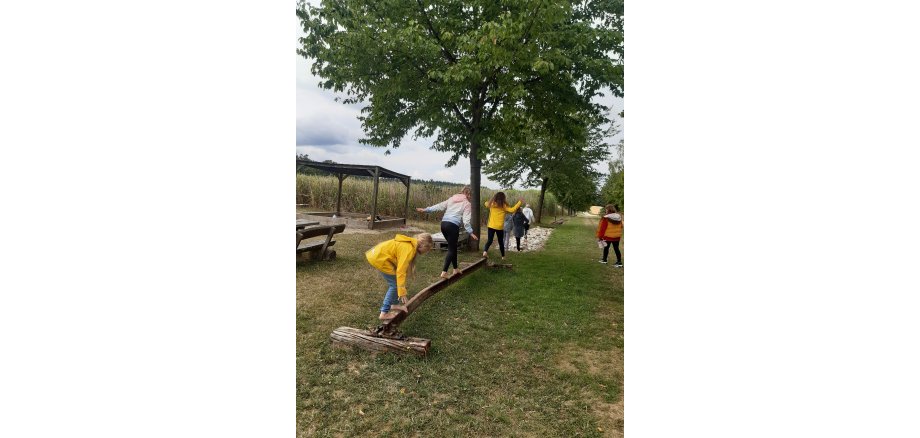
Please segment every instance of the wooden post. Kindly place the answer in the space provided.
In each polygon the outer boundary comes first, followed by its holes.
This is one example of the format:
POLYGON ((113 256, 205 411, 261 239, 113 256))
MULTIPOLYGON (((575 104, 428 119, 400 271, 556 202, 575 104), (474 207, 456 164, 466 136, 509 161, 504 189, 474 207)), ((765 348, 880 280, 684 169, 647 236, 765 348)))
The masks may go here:
POLYGON ((342 188, 343 180, 348 176, 345 174, 340 174, 337 174, 338 180, 338 188, 336 206, 336 215, 341 216, 341 207, 340 209, 341 201, 342 188))
POLYGON ((376 218, 377 208, 377 204, 379 181, 379 167, 375 167, 374 171, 371 173, 374 177, 373 200, 371 216, 370 221, 368 228, 370 229, 374 229, 374 225, 376 218))
POLYGON ((404 212, 403 217, 404 215, 404 226, 407 222, 408 216, 409 193, 410 189, 411 177, 407 177, 406 182, 405 180, 406 190, 407 188, 406 194, 404 212))
POLYGON ((327 236, 325 241, 321 249, 320 254, 320 260, 325 259, 327 254, 326 252, 333 235, 335 232, 335 225, 329 228, 327 236))

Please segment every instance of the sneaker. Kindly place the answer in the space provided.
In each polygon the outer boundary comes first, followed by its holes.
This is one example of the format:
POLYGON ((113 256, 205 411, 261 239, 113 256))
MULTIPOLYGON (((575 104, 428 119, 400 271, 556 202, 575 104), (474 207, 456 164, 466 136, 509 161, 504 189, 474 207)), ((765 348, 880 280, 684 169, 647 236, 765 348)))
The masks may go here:
POLYGON ((614 267, 622 268, 623 266, 623 264, 619 262, 614 264, 614 267))
POLYGON ((605 260, 599 260, 599 263, 606 264, 607 264, 609 263, 605 260))
POLYGON ((484 251, 482 257, 486 258, 488 257, 488 253, 484 251))

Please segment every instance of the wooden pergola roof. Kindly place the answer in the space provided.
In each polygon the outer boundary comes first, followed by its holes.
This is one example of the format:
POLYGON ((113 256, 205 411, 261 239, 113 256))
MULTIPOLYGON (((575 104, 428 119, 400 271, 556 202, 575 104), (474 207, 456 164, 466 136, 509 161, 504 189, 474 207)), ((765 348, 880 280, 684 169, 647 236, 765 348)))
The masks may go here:
POLYGON ((342 183, 345 178, 350 175, 359 176, 369 176, 374 178, 373 201, 369 224, 369 228, 373 229, 376 223, 379 180, 381 178, 392 178, 400 180, 406 187, 406 194, 404 208, 404 217, 400 218, 404 225, 408 214, 409 191, 411 182, 411 176, 401 174, 379 166, 330 163, 325 163, 297 159, 297 170, 304 166, 325 171, 336 175, 338 179, 338 189, 336 201, 336 214, 341 215, 341 205, 342 183))
POLYGON ((302 160, 297 160, 298 168, 305 166, 321 170, 338 175, 344 175, 367 176, 383 178, 392 178, 401 180, 406 185, 411 178, 410 176, 401 174, 379 166, 367 165, 360 165, 318 162, 302 160))

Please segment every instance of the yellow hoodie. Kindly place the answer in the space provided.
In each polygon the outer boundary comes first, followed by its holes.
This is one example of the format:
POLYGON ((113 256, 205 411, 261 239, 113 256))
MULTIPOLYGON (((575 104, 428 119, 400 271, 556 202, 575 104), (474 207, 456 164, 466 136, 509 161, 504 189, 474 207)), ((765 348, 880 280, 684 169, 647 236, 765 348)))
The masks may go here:
POLYGON ((406 283, 406 279, 411 261, 413 260, 417 253, 417 248, 418 244, 417 239, 405 236, 400 234, 396 234, 395 238, 380 243, 366 252, 366 257, 370 264, 383 273, 397 276, 398 297, 407 295, 406 283))
POLYGON ((512 207, 507 207, 503 208, 496 206, 491 206, 491 201, 486 201, 485 206, 489 208, 489 218, 487 227, 497 230, 503 230, 505 213, 514 213, 517 208, 521 205, 521 201, 520 200, 512 207))

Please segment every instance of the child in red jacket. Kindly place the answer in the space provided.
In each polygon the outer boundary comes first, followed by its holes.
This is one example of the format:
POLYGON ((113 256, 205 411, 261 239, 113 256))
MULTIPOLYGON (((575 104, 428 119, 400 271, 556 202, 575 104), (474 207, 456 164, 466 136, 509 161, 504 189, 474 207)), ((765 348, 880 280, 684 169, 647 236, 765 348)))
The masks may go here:
POLYGON ((616 205, 608 204, 605 208, 605 214, 600 220, 597 232, 599 246, 603 248, 603 257, 599 262, 606 265, 610 247, 613 246, 616 257, 615 267, 623 267, 619 246, 619 242, 623 232, 623 222, 622 217, 617 211, 616 205))

